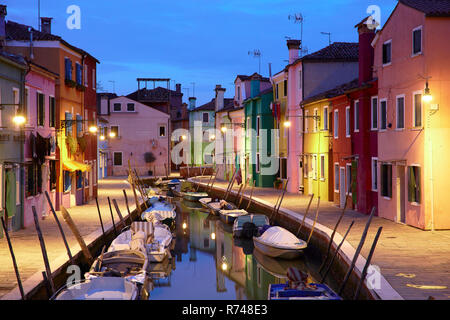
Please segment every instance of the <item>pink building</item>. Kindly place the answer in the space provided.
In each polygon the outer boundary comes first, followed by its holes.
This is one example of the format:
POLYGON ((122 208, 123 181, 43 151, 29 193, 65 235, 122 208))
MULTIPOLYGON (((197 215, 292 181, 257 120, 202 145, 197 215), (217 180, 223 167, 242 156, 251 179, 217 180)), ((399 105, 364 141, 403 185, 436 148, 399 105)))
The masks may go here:
POLYGON ((25 93, 26 115, 27 121, 24 128, 26 138, 24 148, 25 170, 25 176, 24 227, 34 224, 32 206, 35 206, 37 212, 40 217, 50 214, 50 208, 44 193, 47 190, 54 205, 55 204, 56 182, 56 164, 55 153, 56 147, 55 128, 56 124, 55 93, 55 82, 58 77, 58 75, 32 62, 29 62, 29 71, 26 76, 25 93))
POLYGON ((372 44, 375 50, 374 65, 375 77, 378 77, 379 89, 378 93, 379 103, 378 114, 374 114, 378 119, 378 171, 379 181, 378 210, 379 216, 402 223, 423 229, 450 229, 450 204, 448 200, 450 151, 449 143, 450 133, 450 44, 448 40, 450 33, 450 1, 414 0, 400 0, 382 30, 378 32, 372 44), (428 91, 433 96, 431 100, 426 99, 428 91))
POLYGON ((100 105, 99 116, 108 123, 102 125, 100 137, 108 140, 107 149, 102 151, 106 152, 107 159, 108 175, 119 176, 127 175, 128 165, 128 161, 130 161, 131 167, 136 169, 139 175, 147 175, 156 173, 156 175, 166 175, 166 169, 170 171, 170 147, 169 143, 170 115, 154 108, 123 96, 110 99, 106 96, 100 95, 100 105), (109 136, 114 132, 114 137, 109 136))

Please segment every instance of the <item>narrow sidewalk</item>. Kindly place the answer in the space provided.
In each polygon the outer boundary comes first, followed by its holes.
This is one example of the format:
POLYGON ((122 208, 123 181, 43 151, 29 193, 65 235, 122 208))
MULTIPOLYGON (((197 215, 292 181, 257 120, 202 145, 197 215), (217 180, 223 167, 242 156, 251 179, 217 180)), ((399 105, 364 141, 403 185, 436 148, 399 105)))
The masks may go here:
MULTIPOLYGON (((361 253, 366 259, 378 228, 383 227, 371 264, 379 267, 383 276, 397 293, 405 299, 427 299, 431 296, 436 299, 450 299, 450 231, 424 231, 381 218, 374 217, 361 253)), ((337 230, 340 235, 344 235, 351 221, 355 220, 354 226, 346 239, 354 249, 358 246, 364 228, 369 216, 351 210, 347 210, 337 230)), ((295 212, 299 219, 302 218, 309 201, 310 196, 286 193, 280 210, 286 209, 295 212)), ((332 203, 321 200, 319 218, 318 223, 333 230, 342 211, 332 203)), ((282 191, 271 188, 255 188, 253 195, 254 200, 260 199, 274 205, 282 191)), ((216 181, 214 187, 226 189, 229 182, 216 181)), ((209 182, 209 177, 197 180, 205 183, 209 182)), ((313 219, 314 213, 310 212, 307 217, 313 219)), ((245 195, 249 196, 251 190, 246 190, 245 195)), ((318 202, 315 197, 312 207, 318 202)), ((238 187, 234 186, 233 191, 238 191, 238 187)))

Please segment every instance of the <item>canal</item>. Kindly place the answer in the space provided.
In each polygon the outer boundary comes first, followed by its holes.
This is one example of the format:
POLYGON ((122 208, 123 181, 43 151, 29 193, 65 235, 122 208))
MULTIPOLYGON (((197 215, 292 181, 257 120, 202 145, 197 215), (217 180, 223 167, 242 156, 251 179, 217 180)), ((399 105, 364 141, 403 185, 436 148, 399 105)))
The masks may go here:
MULTIPOLYGON (((310 250, 306 250, 300 259, 292 260, 284 260, 274 259, 263 255, 254 249, 252 240, 233 239, 232 232, 232 226, 225 224, 217 217, 210 214, 201 207, 200 203, 195 203, 182 200, 177 200, 176 235, 175 243, 171 252, 173 257, 171 261, 167 260, 160 264, 152 265, 153 288, 150 294, 150 300, 179 300, 183 299, 194 300, 267 300, 269 284, 282 283, 287 282, 286 273, 287 269, 292 266, 308 273, 312 281, 320 281, 320 276, 317 272, 320 262, 310 250)), ((335 290, 333 283, 327 283, 335 290)))

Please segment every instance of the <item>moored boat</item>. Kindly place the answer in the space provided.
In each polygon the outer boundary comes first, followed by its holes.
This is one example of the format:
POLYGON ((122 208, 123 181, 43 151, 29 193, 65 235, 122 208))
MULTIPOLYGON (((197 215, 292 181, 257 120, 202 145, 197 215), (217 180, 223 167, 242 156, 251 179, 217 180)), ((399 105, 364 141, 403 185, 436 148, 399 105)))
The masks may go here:
POLYGON ((251 239, 254 236, 259 236, 263 227, 270 224, 267 216, 260 214, 250 214, 241 216, 236 219, 233 224, 233 236, 238 238, 242 237, 251 239))
POLYGON ((240 217, 241 216, 247 215, 249 213, 245 210, 240 209, 236 209, 234 210, 219 210, 220 218, 224 223, 229 224, 233 224, 236 218, 240 217))
POLYGON ((141 217, 143 220, 152 221, 163 221, 167 219, 175 219, 176 215, 176 209, 175 205, 172 204, 164 201, 158 201, 154 203, 147 209, 142 213, 141 217))
POLYGON ((238 208, 232 203, 228 202, 224 200, 219 200, 221 201, 212 201, 206 204, 206 206, 213 215, 219 216, 220 214, 220 210, 235 210, 238 208))
POLYGON ((304 241, 298 238, 293 234, 287 230, 283 228, 278 226, 274 226, 267 229, 261 236, 257 237, 253 237, 254 244, 256 249, 260 251, 264 254, 274 258, 293 259, 300 256, 301 251, 307 247, 307 243, 304 241))
POLYGON ((209 196, 207 193, 203 192, 182 192, 182 195, 185 200, 192 201, 198 201, 202 198, 208 198, 209 196))

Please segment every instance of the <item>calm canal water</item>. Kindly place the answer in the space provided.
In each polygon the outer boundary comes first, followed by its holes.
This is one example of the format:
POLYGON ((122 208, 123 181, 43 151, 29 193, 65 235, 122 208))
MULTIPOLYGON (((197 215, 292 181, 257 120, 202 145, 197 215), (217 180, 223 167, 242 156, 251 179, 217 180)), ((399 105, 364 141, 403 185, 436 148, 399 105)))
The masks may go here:
POLYGON ((288 267, 294 266, 312 275, 312 280, 316 280, 318 275, 314 277, 318 265, 305 255, 300 259, 288 261, 272 259, 253 250, 253 241, 233 239, 232 232, 232 227, 221 222, 219 218, 211 215, 202 209, 200 204, 182 201, 177 202, 176 234, 175 245, 172 251, 173 259, 153 266, 154 287, 150 294, 150 300, 178 300, 182 299, 197 300, 220 300, 224 299, 233 300, 267 300, 269 284, 287 282, 286 273, 288 267))

